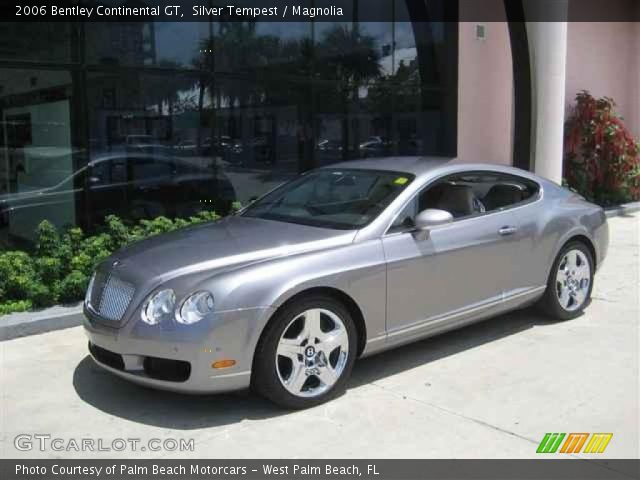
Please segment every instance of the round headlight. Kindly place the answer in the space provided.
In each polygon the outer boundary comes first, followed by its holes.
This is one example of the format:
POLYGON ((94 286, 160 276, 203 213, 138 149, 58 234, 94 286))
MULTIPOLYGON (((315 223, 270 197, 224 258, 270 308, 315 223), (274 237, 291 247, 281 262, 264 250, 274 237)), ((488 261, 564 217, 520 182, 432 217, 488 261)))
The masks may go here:
POLYGON ((199 321, 208 314, 213 311, 214 305, 214 301, 213 296, 208 292, 202 290, 191 295, 183 302, 178 315, 176 315, 176 320, 180 323, 188 325, 193 324, 199 321))
POLYGON ((165 289, 154 294, 148 301, 143 308, 141 317, 144 322, 150 325, 155 325, 159 323, 163 316, 167 315, 173 312, 175 305, 175 294, 173 290, 169 289, 165 289))

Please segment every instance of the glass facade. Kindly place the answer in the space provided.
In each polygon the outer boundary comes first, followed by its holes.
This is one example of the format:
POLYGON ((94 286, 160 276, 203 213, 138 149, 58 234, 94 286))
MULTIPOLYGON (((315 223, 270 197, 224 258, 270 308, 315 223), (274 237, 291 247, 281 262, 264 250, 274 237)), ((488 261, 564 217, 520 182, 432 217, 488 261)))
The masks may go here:
POLYGON ((357 22, 357 7, 348 21, 337 23, 212 22, 190 23, 177 22, 4 24, 0 25, 0 250, 33 243, 35 226, 45 218, 59 226, 78 225, 90 232, 99 228, 106 214, 114 213, 130 221, 158 216, 186 216, 204 208, 226 213, 235 200, 244 204, 301 172, 330 163, 357 158, 408 155, 456 155, 457 76, 457 24, 412 22, 403 1, 367 1, 367 8, 392 8, 389 22, 357 22))

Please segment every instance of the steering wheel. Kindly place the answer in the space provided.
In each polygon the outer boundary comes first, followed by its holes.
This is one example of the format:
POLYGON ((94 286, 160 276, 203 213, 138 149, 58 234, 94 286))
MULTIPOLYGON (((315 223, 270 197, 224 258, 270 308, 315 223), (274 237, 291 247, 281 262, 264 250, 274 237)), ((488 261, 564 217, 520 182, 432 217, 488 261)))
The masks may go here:
POLYGON ((302 207, 310 213, 314 215, 320 215, 324 213, 320 208, 307 204, 306 204, 302 207))

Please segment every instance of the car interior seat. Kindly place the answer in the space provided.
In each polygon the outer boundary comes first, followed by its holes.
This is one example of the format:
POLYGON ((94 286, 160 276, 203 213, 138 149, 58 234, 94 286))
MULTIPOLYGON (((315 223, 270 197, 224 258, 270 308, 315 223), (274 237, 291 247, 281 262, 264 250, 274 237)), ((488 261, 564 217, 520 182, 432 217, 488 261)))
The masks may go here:
POLYGON ((510 205, 518 203, 524 199, 524 193, 523 189, 516 185, 512 184, 498 184, 491 187, 487 193, 483 198, 483 203, 488 211, 495 210, 510 205))
POLYGON ((475 197, 472 188, 466 185, 447 184, 436 204, 435 208, 447 211, 452 214, 454 218, 457 218, 471 215, 476 212, 475 204, 476 206, 475 197))

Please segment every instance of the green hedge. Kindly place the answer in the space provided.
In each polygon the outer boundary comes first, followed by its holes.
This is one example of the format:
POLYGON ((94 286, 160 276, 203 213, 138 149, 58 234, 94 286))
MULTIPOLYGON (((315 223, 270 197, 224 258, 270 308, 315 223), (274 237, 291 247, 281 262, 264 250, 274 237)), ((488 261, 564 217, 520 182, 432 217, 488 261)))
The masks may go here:
MULTIPOLYGON (((155 235, 220 218, 214 211, 203 211, 187 219, 170 219, 162 216, 151 220, 142 220, 133 225, 128 225, 116 216, 112 215, 105 218, 105 224, 96 235, 86 236, 81 228, 73 227, 60 232, 51 222, 46 220, 40 223, 36 231, 36 244, 33 252, 19 251, 8 251, 0 252, 0 315, 46 307, 61 303, 75 302, 83 299, 91 275, 98 263, 115 251, 133 242, 155 235)), ((241 206, 235 203, 234 211, 241 206)))

